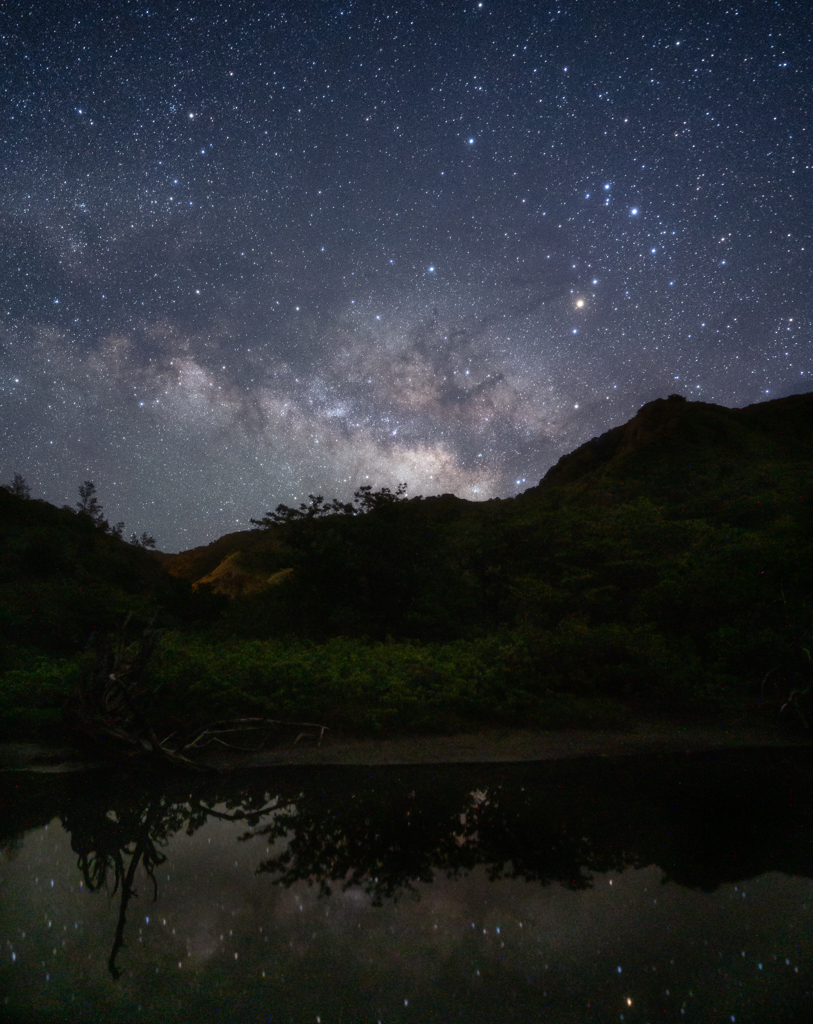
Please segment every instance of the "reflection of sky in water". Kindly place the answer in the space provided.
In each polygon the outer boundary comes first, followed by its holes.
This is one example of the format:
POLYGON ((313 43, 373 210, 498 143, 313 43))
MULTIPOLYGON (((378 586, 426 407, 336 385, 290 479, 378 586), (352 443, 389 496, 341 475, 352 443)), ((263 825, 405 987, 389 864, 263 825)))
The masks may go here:
POLYGON ((57 819, 6 850, 0 869, 0 1009, 20 1019, 125 1020, 401 1021, 796 1020, 811 980, 813 881, 772 872, 706 893, 662 882, 663 870, 654 866, 594 875, 592 887, 579 890, 509 878, 489 882, 484 866, 452 878, 440 873, 380 907, 357 885, 325 897, 304 880, 284 889, 256 870, 261 861, 284 849, 284 838, 269 849, 261 835, 239 843, 247 823, 209 819, 192 837, 180 830, 161 851, 168 858, 154 870, 159 895, 141 867, 136 874, 119 963, 124 974, 115 982, 106 966, 118 916, 119 897, 86 891, 69 838, 57 819))

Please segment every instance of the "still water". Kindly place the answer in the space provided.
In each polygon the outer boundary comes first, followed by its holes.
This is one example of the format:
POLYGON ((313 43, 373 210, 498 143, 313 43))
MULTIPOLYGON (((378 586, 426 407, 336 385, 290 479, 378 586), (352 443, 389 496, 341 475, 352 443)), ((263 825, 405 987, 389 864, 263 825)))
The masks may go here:
POLYGON ((458 1022, 610 1021, 795 1022, 813 1019, 813 758, 807 749, 652 755, 544 763, 392 767, 277 767, 228 776, 0 773, 0 1019, 69 1021, 458 1022))

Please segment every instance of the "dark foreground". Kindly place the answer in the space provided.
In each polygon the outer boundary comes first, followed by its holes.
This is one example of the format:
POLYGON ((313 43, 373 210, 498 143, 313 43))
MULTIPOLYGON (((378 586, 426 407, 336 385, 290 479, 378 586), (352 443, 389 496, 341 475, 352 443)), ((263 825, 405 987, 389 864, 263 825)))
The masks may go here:
MULTIPOLYGON (((764 723, 692 725, 665 720, 641 721, 626 729, 606 730, 569 729, 553 730, 507 729, 462 733, 455 735, 416 735, 385 739, 365 739, 326 733, 320 743, 314 733, 257 752, 223 751, 210 748, 202 757, 202 764, 222 770, 280 765, 391 765, 542 761, 597 755, 611 757, 650 752, 727 750, 748 747, 768 748, 810 746, 810 734, 785 730, 764 723)), ((0 770, 26 770, 52 772, 134 767, 133 757, 71 747, 22 742, 0 742, 0 770)))
MULTIPOLYGON (((547 759, 496 763, 371 765, 372 747, 358 764, 274 765, 230 772, 149 774, 134 771, 0 772, 0 1017, 17 1021, 98 1021, 396 1022, 677 1021, 796 1022, 811 1018, 813 976, 813 754, 808 746, 743 746, 745 734, 727 736, 729 749, 693 749, 715 737, 685 734, 602 737, 571 734, 569 757, 562 737, 493 736, 474 751, 462 737, 437 742, 459 757, 547 752, 547 759)), ((398 756, 427 756, 413 740, 398 756)))

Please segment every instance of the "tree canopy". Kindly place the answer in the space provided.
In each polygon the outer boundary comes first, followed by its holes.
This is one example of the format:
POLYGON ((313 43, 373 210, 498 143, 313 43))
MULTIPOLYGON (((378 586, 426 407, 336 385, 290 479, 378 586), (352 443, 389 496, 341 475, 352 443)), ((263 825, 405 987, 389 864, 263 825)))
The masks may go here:
POLYGON ((406 500, 407 482, 399 484, 394 492, 386 486, 374 492, 371 485, 363 485, 355 491, 352 502, 343 502, 336 497, 330 502, 326 502, 323 496, 310 494, 308 503, 301 503, 297 509, 280 503, 274 511, 269 511, 260 519, 250 519, 251 523, 266 529, 275 525, 310 520, 331 515, 343 515, 352 516, 364 514, 399 501, 406 500))

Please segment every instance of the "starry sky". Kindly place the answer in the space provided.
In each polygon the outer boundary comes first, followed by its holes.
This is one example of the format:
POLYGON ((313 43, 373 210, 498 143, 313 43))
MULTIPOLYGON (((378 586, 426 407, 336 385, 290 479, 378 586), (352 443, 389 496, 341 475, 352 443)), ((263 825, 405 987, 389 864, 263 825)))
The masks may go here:
POLYGON ((533 485, 563 453, 632 416, 644 402, 673 393, 733 407, 809 390, 813 200, 813 35, 807 3, 644 2, 298 1, 73 2, 0 4, 0 481, 21 472, 35 495, 58 504, 76 502, 79 483, 92 479, 110 522, 124 520, 126 535, 148 529, 163 550, 181 550, 249 526, 249 518, 315 493, 346 498, 360 485, 408 485, 410 495, 454 492, 470 500, 513 495, 533 485))

